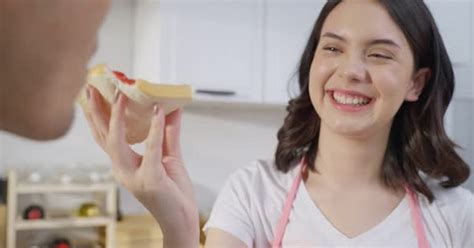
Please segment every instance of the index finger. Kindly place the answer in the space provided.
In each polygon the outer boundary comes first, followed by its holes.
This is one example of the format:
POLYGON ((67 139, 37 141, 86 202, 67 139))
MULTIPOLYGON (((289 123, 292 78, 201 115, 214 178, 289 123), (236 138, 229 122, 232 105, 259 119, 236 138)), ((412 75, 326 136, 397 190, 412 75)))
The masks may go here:
POLYGON ((146 146, 143 161, 144 170, 145 169, 158 174, 158 176, 162 176, 166 173, 162 165, 163 146, 164 134, 164 127, 165 123, 164 110, 155 105, 150 127, 149 133, 146 139, 146 146))
POLYGON ((119 91, 117 91, 115 97, 114 96, 115 101, 112 107, 112 111, 110 119, 109 132, 107 143, 110 155, 114 165, 120 168, 116 168, 128 174, 133 172, 138 167, 139 155, 134 152, 126 141, 126 136, 125 113, 126 105, 128 100, 126 96, 119 91))

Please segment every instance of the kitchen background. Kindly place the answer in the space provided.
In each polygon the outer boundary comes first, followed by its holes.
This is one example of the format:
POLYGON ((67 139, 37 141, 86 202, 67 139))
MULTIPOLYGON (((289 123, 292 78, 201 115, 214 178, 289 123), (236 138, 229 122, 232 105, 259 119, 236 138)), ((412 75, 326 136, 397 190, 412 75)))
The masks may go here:
MULTIPOLYGON (((294 72, 303 47, 313 23, 325 1, 304 0, 163 0, 159 3, 154 0, 115 0, 111 10, 100 32, 99 48, 90 65, 104 62, 130 75, 158 82, 191 84, 194 89, 233 92, 231 96, 195 95, 194 103, 186 107, 183 119, 182 142, 184 157, 191 177, 197 188, 201 208, 209 209, 216 195, 230 174, 237 169, 247 166, 253 160, 272 158, 277 143, 276 134, 283 121, 289 92, 295 92, 295 87, 288 87, 289 82, 295 84, 294 72)), ((449 135, 464 149, 459 151, 470 165, 474 167, 474 69, 474 2, 469 0, 427 1, 438 23, 455 68, 457 82, 455 96, 445 119, 449 135)), ((45 171, 99 166, 109 166, 109 160, 92 138, 82 113, 78 107, 76 117, 70 132, 60 140, 40 143, 0 132, 0 175, 5 176, 9 168, 21 169, 36 167, 45 171)), ((127 192, 120 189, 120 208, 123 215, 144 213, 145 209, 127 192)), ((474 191, 474 176, 464 186, 474 191)), ((137 150, 144 148, 138 145, 137 150)))

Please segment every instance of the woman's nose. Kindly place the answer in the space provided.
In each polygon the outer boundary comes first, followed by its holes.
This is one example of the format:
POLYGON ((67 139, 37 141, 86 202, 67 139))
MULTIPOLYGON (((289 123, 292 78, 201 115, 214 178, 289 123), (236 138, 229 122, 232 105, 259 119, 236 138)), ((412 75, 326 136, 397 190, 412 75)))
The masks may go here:
POLYGON ((350 82, 361 82, 365 81, 367 76, 367 72, 366 67, 364 62, 358 59, 353 58, 347 59, 347 60, 340 64, 340 65, 337 72, 339 77, 345 79, 345 81, 350 82))

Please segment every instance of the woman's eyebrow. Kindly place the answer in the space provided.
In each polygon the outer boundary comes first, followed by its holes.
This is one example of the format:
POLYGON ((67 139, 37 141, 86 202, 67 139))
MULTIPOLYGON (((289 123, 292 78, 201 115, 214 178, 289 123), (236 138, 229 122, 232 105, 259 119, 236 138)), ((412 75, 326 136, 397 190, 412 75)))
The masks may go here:
POLYGON ((344 38, 343 37, 331 32, 327 32, 323 34, 322 37, 326 37, 335 39, 345 42, 346 42, 348 41, 344 38))
MULTIPOLYGON (((380 44, 387 45, 395 47, 399 49, 401 48, 401 46, 391 39, 374 39, 367 42, 365 43, 370 46, 380 44)), ((347 40, 343 37, 334 33, 330 32, 327 32, 323 34, 322 37, 332 38, 347 43, 347 40)))
POLYGON ((375 45, 379 44, 392 46, 396 48, 401 49, 401 46, 399 45, 394 41, 390 39, 374 39, 376 40, 372 40, 367 43, 369 46, 374 45, 375 45))

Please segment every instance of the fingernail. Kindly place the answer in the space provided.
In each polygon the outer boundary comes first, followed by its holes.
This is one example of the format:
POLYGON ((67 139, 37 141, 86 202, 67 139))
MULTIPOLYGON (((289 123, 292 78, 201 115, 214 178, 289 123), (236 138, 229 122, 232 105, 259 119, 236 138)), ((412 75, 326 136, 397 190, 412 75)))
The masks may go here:
POLYGON ((157 115, 158 115, 159 111, 159 107, 158 104, 155 104, 153 110, 154 114, 157 115))
POLYGON ((118 99, 120 94, 120 90, 117 88, 115 89, 114 98, 114 103, 117 102, 118 99))

